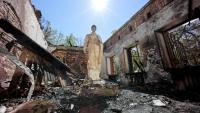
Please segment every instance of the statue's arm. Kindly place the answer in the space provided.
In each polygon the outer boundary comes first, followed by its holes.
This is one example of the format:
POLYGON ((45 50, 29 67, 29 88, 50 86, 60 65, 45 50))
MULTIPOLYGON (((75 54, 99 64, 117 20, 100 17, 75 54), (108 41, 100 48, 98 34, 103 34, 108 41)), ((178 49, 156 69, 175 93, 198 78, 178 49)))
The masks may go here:
POLYGON ((99 48, 100 46, 99 50, 100 49, 99 53, 100 51, 99 56, 99 63, 100 65, 102 60, 103 54, 103 44, 100 36, 98 36, 100 43, 99 48))
POLYGON ((89 38, 88 40, 88 36, 87 34, 84 41, 84 45, 83 49, 84 53, 87 53, 88 46, 89 38))
POLYGON ((99 36, 97 36, 101 44, 102 44, 102 41, 101 36, 97 35, 99 36))

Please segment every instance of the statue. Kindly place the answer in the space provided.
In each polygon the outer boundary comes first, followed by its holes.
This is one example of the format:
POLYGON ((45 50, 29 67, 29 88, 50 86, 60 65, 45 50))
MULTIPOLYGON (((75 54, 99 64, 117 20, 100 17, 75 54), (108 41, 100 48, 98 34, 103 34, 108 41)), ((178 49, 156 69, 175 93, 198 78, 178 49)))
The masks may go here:
POLYGON ((102 41, 99 35, 96 34, 96 26, 94 25, 93 24, 91 28, 92 32, 92 33, 86 35, 85 41, 84 44, 84 53, 87 53, 88 57, 87 69, 88 71, 88 78, 92 80, 100 80, 100 75, 101 67, 103 52, 103 46, 102 41))

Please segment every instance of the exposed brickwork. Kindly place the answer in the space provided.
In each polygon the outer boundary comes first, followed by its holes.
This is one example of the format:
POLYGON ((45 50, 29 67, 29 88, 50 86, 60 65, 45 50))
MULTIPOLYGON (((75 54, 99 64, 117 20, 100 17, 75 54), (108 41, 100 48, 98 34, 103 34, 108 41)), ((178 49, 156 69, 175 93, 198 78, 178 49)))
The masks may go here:
POLYGON ((11 81, 16 68, 16 67, 12 62, 7 59, 7 57, 0 53, 0 84, 1 82, 0 86, 0 90, 1 88, 5 90, 6 89, 8 88, 10 83, 6 81, 11 81))
POLYGON ((0 1, 1 6, 0 7, 0 18, 6 19, 7 20, 11 22, 9 23, 11 23, 17 27, 17 28, 22 29, 21 22, 14 9, 11 5, 11 4, 5 1, 0 1))
POLYGON ((87 56, 84 52, 83 54, 83 48, 81 47, 71 47, 57 46, 55 50, 51 53, 56 57, 60 59, 60 60, 68 65, 80 75, 81 75, 85 76, 87 73, 87 56))

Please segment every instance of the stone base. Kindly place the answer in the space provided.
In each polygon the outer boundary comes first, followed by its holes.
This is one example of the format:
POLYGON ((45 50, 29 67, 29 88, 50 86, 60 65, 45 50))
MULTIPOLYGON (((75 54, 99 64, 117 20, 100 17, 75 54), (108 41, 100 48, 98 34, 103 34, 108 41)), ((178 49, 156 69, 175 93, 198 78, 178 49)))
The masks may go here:
POLYGON ((88 75, 88 77, 94 81, 95 80, 100 80, 100 71, 98 70, 89 70, 88 75))

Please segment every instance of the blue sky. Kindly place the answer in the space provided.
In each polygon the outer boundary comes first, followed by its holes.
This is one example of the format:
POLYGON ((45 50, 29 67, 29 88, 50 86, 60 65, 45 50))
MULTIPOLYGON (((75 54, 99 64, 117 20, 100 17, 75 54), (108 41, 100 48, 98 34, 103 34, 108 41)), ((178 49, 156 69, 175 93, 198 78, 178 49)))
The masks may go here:
POLYGON ((51 22, 52 26, 60 32, 61 32, 65 35, 70 35, 68 34, 72 33, 78 38, 82 41, 85 37, 85 35, 91 32, 90 29, 91 25, 95 24, 97 27, 97 32, 101 37, 103 41, 106 41, 112 34, 111 32, 115 29, 119 28, 133 15, 149 1, 149 0, 107 0, 104 10, 100 11, 94 8, 94 4, 92 4, 92 0, 32 0, 33 4, 35 5, 37 9, 41 10, 43 17, 47 20, 51 22))

